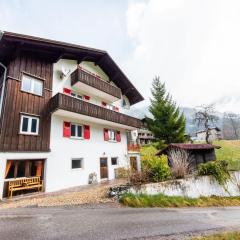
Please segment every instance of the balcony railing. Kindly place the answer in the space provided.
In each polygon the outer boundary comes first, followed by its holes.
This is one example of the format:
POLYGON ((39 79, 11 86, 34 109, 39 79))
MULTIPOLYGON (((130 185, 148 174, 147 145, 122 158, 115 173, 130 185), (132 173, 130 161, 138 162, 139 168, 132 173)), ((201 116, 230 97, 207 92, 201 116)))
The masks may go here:
POLYGON ((71 85, 75 85, 76 83, 80 81, 81 82, 92 87, 104 92, 115 97, 119 99, 121 98, 121 92, 120 88, 116 87, 105 81, 95 76, 90 73, 79 68, 77 68, 71 75, 71 85))
POLYGON ((59 109, 68 111, 92 117, 124 125, 129 126, 136 128, 140 128, 142 124, 142 122, 138 119, 124 114, 107 109, 88 102, 83 101, 61 93, 57 94, 51 98, 49 106, 49 112, 53 112, 59 109))
POLYGON ((140 152, 140 145, 138 144, 130 144, 132 143, 128 144, 128 151, 133 152, 140 152))

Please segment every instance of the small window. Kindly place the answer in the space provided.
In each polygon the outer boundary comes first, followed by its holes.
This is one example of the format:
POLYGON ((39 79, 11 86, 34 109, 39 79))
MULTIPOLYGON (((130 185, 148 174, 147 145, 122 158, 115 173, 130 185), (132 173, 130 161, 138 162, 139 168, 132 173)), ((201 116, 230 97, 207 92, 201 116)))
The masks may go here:
POLYGON ((111 164, 114 165, 118 165, 118 158, 116 157, 112 157, 111 160, 111 164))
POLYGON ((42 96, 43 88, 43 81, 38 79, 31 76, 30 76, 23 74, 22 77, 22 81, 21 90, 27 92, 37 95, 42 96))
POLYGON ((108 134, 110 142, 111 141, 116 141, 116 131, 114 130, 108 130, 108 134))
POLYGON ((82 125, 75 124, 71 124, 71 137, 74 138, 81 138, 79 139, 83 138, 83 129, 82 125))
POLYGON ((72 163, 71 168, 74 169, 79 169, 83 168, 83 159, 81 158, 79 159, 72 159, 72 163))
POLYGON ((25 115, 21 115, 20 130, 20 134, 36 135, 38 134, 39 126, 39 118, 25 115))

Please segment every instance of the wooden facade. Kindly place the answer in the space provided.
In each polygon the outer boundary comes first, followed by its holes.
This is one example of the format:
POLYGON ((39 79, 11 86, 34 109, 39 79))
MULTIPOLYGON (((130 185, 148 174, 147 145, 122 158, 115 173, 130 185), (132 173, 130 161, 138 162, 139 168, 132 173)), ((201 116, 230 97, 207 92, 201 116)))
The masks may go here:
POLYGON ((22 53, 9 63, 8 68, 8 73, 5 92, 4 104, 1 122, 0 145, 0 151, 49 151, 50 129, 51 117, 46 115, 47 105, 49 100, 52 96, 52 76, 53 70, 52 63, 33 56, 28 56, 22 53), (39 133, 37 136, 29 135, 23 135, 19 134, 20 122, 20 117, 21 113, 38 116, 40 118, 39 133), (35 76, 43 81, 43 96, 39 96, 29 93, 21 91, 21 78, 23 73, 35 76))
POLYGON ((74 85, 78 82, 80 81, 81 82, 97 89, 115 97, 119 99, 121 99, 121 92, 120 88, 116 87, 109 83, 100 79, 85 71, 79 68, 78 67, 71 75, 71 84, 74 85))
POLYGON ((140 120, 124 114, 110 110, 94 104, 80 100, 64 94, 58 93, 51 100, 49 106, 49 112, 53 112, 59 109, 85 115, 92 117, 109 121, 121 124, 138 128, 140 128, 142 124, 140 120))

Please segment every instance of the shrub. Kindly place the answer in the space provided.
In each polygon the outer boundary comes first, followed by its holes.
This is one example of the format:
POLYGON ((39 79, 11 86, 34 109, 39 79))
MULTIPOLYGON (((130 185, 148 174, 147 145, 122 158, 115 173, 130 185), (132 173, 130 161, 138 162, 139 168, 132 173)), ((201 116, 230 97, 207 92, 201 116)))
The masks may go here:
POLYGON ((123 167, 118 167, 120 168, 115 169, 115 178, 119 179, 123 179, 121 178, 125 179, 128 178, 129 174, 129 170, 128 169, 123 167))
POLYGON ((149 175, 148 171, 144 169, 145 170, 139 171, 141 172, 135 171, 131 172, 130 177, 130 183, 134 185, 139 185, 149 182, 149 175))
POLYGON ((166 180, 167 178, 168 180, 171 175, 170 168, 169 169, 168 163, 167 156, 163 155, 160 157, 155 156, 148 160, 149 161, 144 161, 143 166, 143 170, 147 172, 149 177, 149 180, 153 182, 157 182, 166 180))
POLYGON ((171 158, 171 168, 172 176, 175 178, 180 179, 178 178, 183 178, 191 172, 191 164, 192 158, 190 154, 186 151, 181 149, 174 149, 170 150, 169 154, 171 158))
POLYGON ((227 182, 230 178, 230 175, 228 171, 228 164, 227 162, 222 160, 223 161, 207 162, 209 163, 200 164, 198 168, 198 174, 201 175, 212 175, 217 181, 220 185, 225 186, 227 182))

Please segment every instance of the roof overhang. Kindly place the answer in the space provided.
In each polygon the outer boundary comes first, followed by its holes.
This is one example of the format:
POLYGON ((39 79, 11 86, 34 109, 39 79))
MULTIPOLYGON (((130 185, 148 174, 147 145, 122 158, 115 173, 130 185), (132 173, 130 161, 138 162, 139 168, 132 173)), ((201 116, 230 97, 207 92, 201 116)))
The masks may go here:
POLYGON ((22 53, 37 56, 51 62, 57 62, 60 58, 77 60, 79 63, 83 61, 91 61, 98 65, 121 90, 123 95, 124 95, 128 98, 131 105, 132 105, 145 99, 142 96, 106 51, 63 42, 36 37, 14 33, 8 32, 1 32, 0 37, 0 61, 7 64, 18 55, 22 53))

